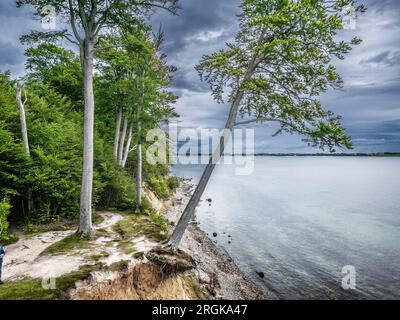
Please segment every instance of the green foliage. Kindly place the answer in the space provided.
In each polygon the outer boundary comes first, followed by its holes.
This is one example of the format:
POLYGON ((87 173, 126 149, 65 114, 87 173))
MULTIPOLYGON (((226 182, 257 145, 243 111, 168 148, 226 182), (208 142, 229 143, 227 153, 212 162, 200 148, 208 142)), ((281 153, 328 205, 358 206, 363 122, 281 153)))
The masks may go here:
POLYGON ((151 203, 147 197, 142 197, 141 206, 142 213, 143 212, 150 211, 154 211, 154 210, 151 203))
POLYGON ((167 178, 167 181, 168 187, 171 192, 175 192, 175 190, 179 187, 180 183, 179 178, 178 178, 174 176, 171 176, 167 178))
MULTIPOLYGON (((40 224, 60 221, 65 218, 76 219, 79 215, 79 205, 82 169, 82 133, 81 114, 74 110, 73 103, 57 92, 49 85, 34 81, 29 82, 26 87, 27 91, 26 115, 31 153, 30 158, 25 154, 21 140, 20 127, 18 109, 15 102, 15 91, 13 82, 8 79, 7 75, 3 74, 0 78, 0 100, 3 114, 0 124, 0 197, 8 196, 13 206, 11 217, 14 220, 21 220, 35 224, 40 224), (31 197, 31 206, 29 207, 29 197, 31 197)), ((105 142, 100 135, 95 135, 95 164, 93 204, 105 207, 113 206, 122 209, 128 209, 134 207, 135 186, 132 178, 128 177, 126 173, 115 164, 111 156, 112 152, 110 145, 105 142)))
POLYGON ((72 251, 76 249, 91 249, 92 245, 89 238, 82 238, 78 233, 74 233, 59 241, 54 243, 45 249, 40 255, 59 255, 68 254, 72 251))
POLYGON ((38 223, 57 221, 61 217, 73 218, 79 214, 79 202, 81 170, 81 125, 78 119, 79 115, 73 111, 65 112, 68 108, 69 102, 63 97, 47 86, 35 83, 28 88, 27 119, 28 131, 31 147, 31 155, 30 164, 25 176, 25 194, 31 190, 33 206, 28 214, 38 223))
MULTIPOLYGON (((312 0, 289 1, 285 0, 243 0, 241 6, 242 12, 239 16, 240 29, 233 43, 228 43, 226 49, 204 56, 196 68, 201 78, 209 83, 216 101, 223 102, 226 95, 235 107, 234 113, 245 119, 246 124, 254 122, 278 122, 281 127, 277 134, 284 132, 300 134, 305 136, 304 140, 314 147, 327 148, 334 153, 335 147, 352 148, 351 142, 340 122, 341 118, 322 108, 318 96, 330 89, 341 89, 344 83, 332 63, 336 59, 344 59, 354 46, 362 42, 356 37, 349 41, 340 40, 339 30, 343 29, 343 22, 346 6, 355 4, 354 0, 336 0, 332 1, 312 0)), ((357 12, 365 12, 363 5, 355 7, 357 12)))
POLYGON ((99 199, 97 205, 102 208, 115 208, 122 211, 134 208, 135 204, 136 188, 133 178, 127 176, 125 172, 113 162, 104 162, 99 164, 101 168, 99 170, 101 177, 102 187, 98 194, 99 199))
MULTIPOLYGON (((93 1, 80 8, 74 0, 71 9, 65 1, 51 0, 46 1, 22 0, 17 2, 18 6, 29 4, 39 13, 46 5, 53 5, 60 16, 67 18, 66 22, 81 30, 40 32, 34 31, 21 39, 26 42, 39 44, 26 50, 27 61, 26 66, 28 73, 23 82, 27 100, 25 107, 30 149, 30 155, 25 153, 21 139, 19 112, 15 100, 15 82, 9 79, 9 74, 0 74, 0 103, 2 111, 0 122, 0 199, 8 197, 12 206, 9 218, 19 224, 24 223, 36 230, 44 224, 58 225, 63 221, 74 221, 79 217, 82 171, 82 136, 83 76, 81 64, 82 56, 78 57, 74 52, 55 45, 56 41, 64 38, 82 46, 87 36, 97 44, 95 50, 98 73, 94 74, 94 85, 96 108, 94 142, 94 161, 93 206, 126 210, 134 208, 136 191, 134 180, 137 156, 132 152, 125 171, 114 162, 112 150, 115 126, 115 109, 122 108, 130 123, 135 123, 134 140, 141 141, 148 131, 175 114, 171 105, 177 98, 167 90, 174 67, 167 66, 164 55, 159 52, 163 36, 152 36, 151 27, 144 25, 141 14, 156 8, 163 8, 175 13, 177 0, 156 0, 141 4, 129 0, 103 1, 93 1), (112 37, 92 31, 97 28, 101 29, 105 24, 117 26, 116 32, 112 37), (84 12, 93 18, 94 29, 81 32, 87 26, 84 22, 86 16, 84 12), (112 4, 112 10, 107 6, 112 4)), ((144 179, 151 175, 159 176, 168 174, 168 167, 164 165, 151 166, 144 163, 143 170, 144 179)), ((169 190, 164 181, 156 188, 164 198, 168 196, 169 190)))
POLYGON ((0 201, 0 245, 7 245, 14 242, 18 240, 18 238, 8 232, 9 225, 8 218, 11 206, 8 199, 6 198, 5 198, 0 201))
POLYGON ((57 277, 56 282, 56 290, 47 290, 42 287, 42 279, 27 279, 6 283, 0 286, 0 300, 47 300, 66 299, 68 298, 67 294, 68 290, 73 287, 77 281, 86 279, 90 276, 90 272, 100 268, 99 267, 90 265, 91 266, 83 266, 77 271, 57 277))
POLYGON ((39 81, 47 84, 53 88, 60 94, 68 98, 73 103, 75 108, 82 108, 83 104, 83 78, 79 58, 75 55, 73 51, 64 49, 49 43, 44 43, 36 47, 32 47, 27 49, 25 54, 27 57, 26 67, 29 72, 29 78, 32 80, 39 81))
POLYGON ((126 248, 128 242, 140 236, 145 236, 152 240, 159 241, 165 240, 168 235, 168 231, 166 221, 160 216, 147 210, 146 214, 140 214, 142 215, 134 214, 126 215, 125 218, 113 226, 113 230, 119 234, 124 242, 122 245, 126 248))
POLYGON ((156 176, 157 175, 150 175, 146 181, 147 184, 150 188, 156 195, 159 198, 164 199, 168 199, 170 195, 170 190, 168 186, 168 184, 164 178, 156 176))
POLYGON ((158 226, 164 233, 168 233, 168 225, 167 221, 164 216, 161 215, 157 213, 152 210, 144 210, 144 214, 149 216, 154 224, 158 226))

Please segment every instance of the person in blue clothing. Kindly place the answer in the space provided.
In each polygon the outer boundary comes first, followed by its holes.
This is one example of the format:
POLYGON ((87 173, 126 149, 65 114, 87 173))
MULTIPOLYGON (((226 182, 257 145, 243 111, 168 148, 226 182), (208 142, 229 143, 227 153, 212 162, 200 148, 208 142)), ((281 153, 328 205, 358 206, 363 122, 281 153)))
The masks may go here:
POLYGON ((5 250, 1 245, 0 248, 0 285, 3 284, 2 279, 2 272, 3 258, 5 254, 5 250))

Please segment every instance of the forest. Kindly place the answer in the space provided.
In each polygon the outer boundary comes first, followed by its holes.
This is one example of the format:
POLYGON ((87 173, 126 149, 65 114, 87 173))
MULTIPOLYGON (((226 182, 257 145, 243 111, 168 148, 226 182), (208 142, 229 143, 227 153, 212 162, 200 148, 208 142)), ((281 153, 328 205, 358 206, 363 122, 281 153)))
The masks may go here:
MULTIPOLYGON (((15 242, 15 236, 7 232, 10 223, 20 226, 29 226, 61 222, 65 219, 78 221, 80 211, 80 198, 82 174, 83 118, 84 109, 83 78, 79 56, 72 51, 52 43, 41 43, 26 49, 26 77, 12 80, 8 71, 0 74, 0 100, 2 115, 0 122, 0 197, 1 201, 0 216, 2 226, 1 243, 15 242)), ((172 106, 177 98, 169 89, 175 67, 167 65, 166 58, 162 53, 163 33, 154 34, 143 20, 136 24, 102 36, 95 55, 94 96, 96 103, 96 114, 94 126, 93 200, 92 205, 96 208, 114 208, 118 210, 135 210, 150 209, 142 200, 140 190, 143 182, 161 198, 167 198, 177 184, 176 178, 168 177, 168 165, 150 165, 145 161, 138 163, 147 146, 145 137, 149 129, 153 129, 177 116, 172 106)))

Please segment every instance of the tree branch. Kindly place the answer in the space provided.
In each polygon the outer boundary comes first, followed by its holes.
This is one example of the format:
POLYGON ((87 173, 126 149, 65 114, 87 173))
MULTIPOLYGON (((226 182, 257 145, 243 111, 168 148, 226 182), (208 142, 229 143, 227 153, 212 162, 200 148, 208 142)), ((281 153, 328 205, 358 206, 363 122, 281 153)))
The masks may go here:
POLYGON ((78 44, 79 46, 82 42, 82 40, 77 30, 76 23, 76 19, 75 14, 72 3, 72 0, 69 0, 70 19, 70 21, 74 35, 78 42, 78 44))

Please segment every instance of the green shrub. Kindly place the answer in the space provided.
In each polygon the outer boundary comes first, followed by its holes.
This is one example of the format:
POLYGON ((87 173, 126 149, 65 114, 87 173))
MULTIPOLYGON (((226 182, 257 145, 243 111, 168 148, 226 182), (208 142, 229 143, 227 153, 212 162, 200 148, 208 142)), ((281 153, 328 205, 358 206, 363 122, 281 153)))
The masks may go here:
POLYGON ((167 182, 162 178, 160 178, 155 175, 151 175, 147 180, 147 183, 151 190, 155 193, 157 197, 161 199, 165 199, 169 198, 170 194, 170 190, 169 190, 167 182))
POLYGON ((141 209, 144 213, 147 209, 147 211, 154 211, 154 210, 151 203, 147 197, 142 197, 141 205, 141 209))
POLYGON ((170 178, 169 176, 167 180, 168 188, 171 190, 169 191, 175 192, 175 190, 179 187, 180 183, 179 179, 178 178, 174 176, 170 176, 170 178))
POLYGON ((9 233, 8 230, 9 226, 8 217, 11 207, 11 206, 8 199, 4 198, 0 203, 0 244, 2 245, 6 245, 15 242, 17 239, 17 237, 9 233))
MULTIPOLYGON (((39 82, 29 82, 26 87, 27 93, 26 115, 31 153, 27 156, 22 145, 18 109, 15 104, 15 90, 13 82, 9 80, 8 75, 0 73, 0 102, 2 115, 0 121, 0 199, 8 197, 13 206, 11 214, 12 221, 35 224, 42 224, 59 222, 65 219, 77 219, 79 215, 79 207, 82 173, 82 115, 76 111, 70 100, 66 98, 49 86, 39 82)), ((93 206, 107 207, 114 207, 121 210, 134 209, 135 195, 135 184, 132 178, 116 164, 112 156, 112 145, 98 132, 102 125, 98 125, 96 129, 94 145, 96 156, 94 160, 93 206)))
POLYGON ((122 211, 135 209, 136 186, 133 179, 130 177, 112 161, 102 162, 97 169, 99 175, 98 182, 102 185, 96 189, 98 197, 97 206, 103 208, 115 208, 122 211))
POLYGON ((152 220, 153 223, 157 225, 160 229, 166 233, 168 232, 168 225, 167 221, 164 216, 160 215, 153 211, 145 210, 144 213, 145 214, 149 216, 152 220))

